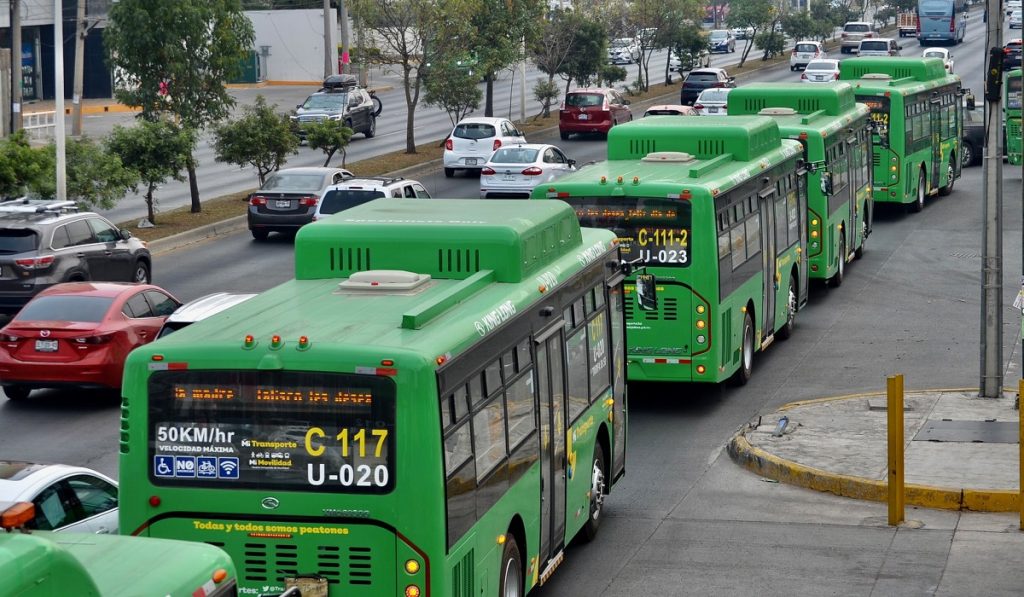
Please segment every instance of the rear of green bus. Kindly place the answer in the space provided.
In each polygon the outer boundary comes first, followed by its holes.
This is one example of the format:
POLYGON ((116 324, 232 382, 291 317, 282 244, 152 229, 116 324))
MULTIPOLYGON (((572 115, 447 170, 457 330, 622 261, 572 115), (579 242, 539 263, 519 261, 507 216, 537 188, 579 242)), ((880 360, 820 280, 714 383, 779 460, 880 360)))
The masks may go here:
POLYGON ((1022 69, 1015 69, 1004 74, 1003 97, 1004 134, 1005 138, 1004 143, 1008 162, 1013 165, 1021 165, 1022 161, 1022 69))

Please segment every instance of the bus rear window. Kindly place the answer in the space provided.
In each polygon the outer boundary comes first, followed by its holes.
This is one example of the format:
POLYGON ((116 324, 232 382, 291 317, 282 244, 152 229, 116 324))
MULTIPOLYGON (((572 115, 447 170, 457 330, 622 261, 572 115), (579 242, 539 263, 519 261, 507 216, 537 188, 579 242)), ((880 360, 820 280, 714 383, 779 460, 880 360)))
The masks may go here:
POLYGON ((320 215, 327 215, 336 213, 368 202, 374 199, 386 197, 382 191, 374 190, 365 190, 343 189, 328 191, 323 198, 319 211, 320 215))
POLYGON ((212 488, 240 488, 340 493, 388 493, 395 485, 395 388, 392 379, 380 376, 295 371, 174 370, 154 372, 149 380, 150 413, 149 434, 149 476, 154 485, 212 488))
POLYGON ((642 263, 680 267, 689 267, 691 260, 690 248, 691 216, 691 204, 687 201, 662 198, 608 197, 578 197, 564 199, 575 208, 581 226, 610 229, 619 237, 622 260, 631 261, 640 259, 642 263))

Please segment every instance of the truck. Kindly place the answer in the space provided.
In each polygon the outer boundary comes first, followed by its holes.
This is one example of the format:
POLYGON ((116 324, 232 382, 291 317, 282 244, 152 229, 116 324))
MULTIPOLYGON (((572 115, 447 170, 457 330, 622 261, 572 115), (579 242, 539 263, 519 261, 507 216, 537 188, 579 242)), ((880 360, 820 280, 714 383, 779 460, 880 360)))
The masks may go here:
POLYGON ((34 504, 26 502, 2 502, 0 506, 0 595, 23 597, 53 597, 67 595, 82 597, 125 597, 147 595, 178 597, 237 597, 237 570, 226 552, 210 544, 172 540, 97 534, 29 530, 24 527, 35 519, 34 504))
POLYGON ((918 22, 917 13, 910 11, 902 12, 897 15, 897 25, 900 38, 901 37, 912 36, 916 36, 918 32, 918 22))

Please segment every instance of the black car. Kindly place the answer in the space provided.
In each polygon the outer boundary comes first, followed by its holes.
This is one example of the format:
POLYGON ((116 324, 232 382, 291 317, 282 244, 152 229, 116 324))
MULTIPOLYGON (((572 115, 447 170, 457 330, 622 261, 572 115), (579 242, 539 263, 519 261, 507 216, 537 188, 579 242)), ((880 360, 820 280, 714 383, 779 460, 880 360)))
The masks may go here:
POLYGON ((150 283, 152 260, 145 243, 120 229, 98 214, 78 211, 73 201, 14 199, 0 202, 0 313, 10 315, 16 313, 39 292, 58 283, 78 281, 118 281, 150 283))
POLYGON ((703 90, 714 87, 732 88, 736 86, 734 77, 729 76, 725 70, 720 68, 704 68, 690 71, 683 83, 681 90, 680 103, 686 105, 692 105, 703 90))
POLYGON ((351 171, 332 167, 300 167, 280 170, 268 175, 260 189, 250 194, 247 199, 249 204, 247 213, 248 227, 254 239, 260 241, 267 239, 270 232, 295 233, 300 227, 313 221, 313 216, 322 191, 329 186, 353 177, 351 171))
POLYGON ((1011 69, 1020 68, 1022 64, 1022 39, 1013 39, 1004 45, 1003 50, 1003 70, 1006 71, 1011 69))
POLYGON ((965 167, 980 164, 982 160, 982 153, 985 143, 985 130, 982 111, 979 107, 969 109, 965 108, 963 112, 964 116, 961 153, 962 166, 965 167))
POLYGON ((294 132, 302 139, 305 139, 305 132, 302 125, 322 121, 328 119, 341 121, 355 133, 361 133, 367 138, 374 137, 376 130, 376 115, 377 107, 368 91, 358 86, 353 75, 332 75, 325 80, 322 88, 308 97, 304 103, 296 106, 296 114, 290 117, 294 132))

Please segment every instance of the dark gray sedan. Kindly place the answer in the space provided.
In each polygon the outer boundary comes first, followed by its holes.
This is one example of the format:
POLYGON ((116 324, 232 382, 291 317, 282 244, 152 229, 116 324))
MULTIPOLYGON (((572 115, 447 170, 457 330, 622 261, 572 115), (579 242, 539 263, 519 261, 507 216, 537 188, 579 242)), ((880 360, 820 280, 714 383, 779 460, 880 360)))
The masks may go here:
POLYGON ((302 226, 312 221, 318 199, 325 188, 353 177, 352 173, 345 169, 329 167, 302 167, 279 170, 268 176, 261 188, 248 196, 248 227, 254 239, 258 241, 266 240, 270 232, 294 233, 302 226))

